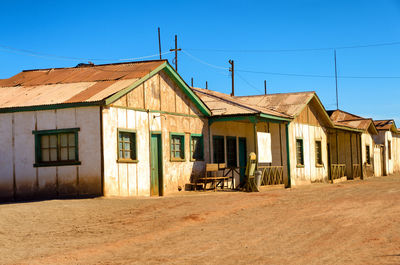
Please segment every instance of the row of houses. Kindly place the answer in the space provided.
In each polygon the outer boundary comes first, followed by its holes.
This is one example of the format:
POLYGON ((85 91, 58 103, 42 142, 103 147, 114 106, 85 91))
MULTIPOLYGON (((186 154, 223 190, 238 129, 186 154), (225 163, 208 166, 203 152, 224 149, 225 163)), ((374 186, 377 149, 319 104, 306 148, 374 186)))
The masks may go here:
POLYGON ((204 173, 206 163, 224 163, 229 168, 236 168, 233 184, 237 186, 243 176, 248 154, 254 151, 257 155, 257 167, 276 171, 282 176, 280 183, 288 187, 316 182, 327 182, 345 176, 349 179, 386 175, 400 170, 400 134, 393 120, 377 121, 351 114, 341 110, 326 111, 315 92, 286 93, 251 96, 234 96, 206 89, 189 87, 166 60, 97 65, 80 64, 76 67, 27 70, 7 79, 0 79, 0 198, 4 200, 51 197, 88 196, 138 196, 161 195, 174 192, 204 173))

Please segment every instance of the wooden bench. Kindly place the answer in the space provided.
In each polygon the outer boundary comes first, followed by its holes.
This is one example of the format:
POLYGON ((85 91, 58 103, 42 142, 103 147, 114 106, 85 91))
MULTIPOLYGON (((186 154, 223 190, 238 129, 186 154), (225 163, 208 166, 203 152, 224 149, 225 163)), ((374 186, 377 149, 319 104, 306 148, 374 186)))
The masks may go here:
MULTIPOLYGON (((211 183, 211 188, 215 189, 214 190, 214 192, 219 184, 223 190, 224 186, 225 188, 225 181, 227 181, 230 177, 226 176, 224 173, 226 166, 225 164, 211 164, 207 163, 206 165, 204 177, 200 177, 196 179, 195 186, 197 187, 198 183, 204 183, 203 190, 206 190, 208 182, 209 183, 211 183), (217 176, 218 172, 222 172, 222 176, 217 176)), ((227 186, 228 188, 228 184, 227 182, 227 186)))

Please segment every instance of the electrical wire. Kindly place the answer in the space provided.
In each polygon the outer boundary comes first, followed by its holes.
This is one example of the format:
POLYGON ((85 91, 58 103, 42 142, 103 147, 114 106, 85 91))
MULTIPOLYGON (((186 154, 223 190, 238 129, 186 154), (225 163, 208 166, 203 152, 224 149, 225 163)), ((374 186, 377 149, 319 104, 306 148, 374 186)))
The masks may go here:
MULTIPOLYGON (((45 53, 37 52, 29 50, 16 48, 13 47, 0 44, 0 48, 6 51, 16 53, 22 53, 31 56, 46 58, 50 58, 64 60, 72 60, 77 61, 75 60, 86 61, 131 61, 149 58, 158 56, 160 55, 159 53, 150 55, 133 58, 89 58, 75 57, 63 56, 45 53)), ((171 51, 166 52, 160 54, 164 55, 172 53, 171 51)))
POLYGON ((312 48, 308 48, 286 49, 209 49, 185 48, 185 50, 189 51, 193 51, 216 52, 240 52, 247 53, 245 52, 252 53, 273 53, 278 52, 276 53, 283 52, 297 52, 320 51, 324 51, 328 50, 331 51, 336 49, 337 50, 351 49, 376 47, 389 46, 400 45, 400 41, 395 41, 393 42, 369 44, 354 45, 346 46, 330 47, 312 48))
POLYGON ((228 70, 229 68, 218 66, 208 63, 194 56, 186 51, 182 49, 182 52, 193 59, 207 66, 217 69, 228 70))

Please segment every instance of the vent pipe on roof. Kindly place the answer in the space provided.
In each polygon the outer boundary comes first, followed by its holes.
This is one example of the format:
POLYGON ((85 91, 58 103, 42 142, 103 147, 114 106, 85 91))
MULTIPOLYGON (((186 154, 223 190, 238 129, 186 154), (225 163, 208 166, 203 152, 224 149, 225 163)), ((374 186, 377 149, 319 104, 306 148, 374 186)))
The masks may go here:
POLYGON ((229 60, 229 64, 230 62, 231 66, 229 69, 230 73, 231 71, 232 85, 232 89, 231 96, 234 96, 234 62, 233 60, 229 60))
POLYGON ((206 80, 206 84, 205 89, 209 90, 208 89, 208 82, 206 80))
POLYGON ((264 81, 264 85, 265 95, 267 95, 267 84, 265 79, 264 81))

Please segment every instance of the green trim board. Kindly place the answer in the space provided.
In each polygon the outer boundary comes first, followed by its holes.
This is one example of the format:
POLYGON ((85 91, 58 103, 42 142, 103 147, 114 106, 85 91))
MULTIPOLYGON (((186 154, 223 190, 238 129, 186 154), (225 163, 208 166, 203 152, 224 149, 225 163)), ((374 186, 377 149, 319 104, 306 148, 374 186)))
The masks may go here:
POLYGON ((184 81, 169 64, 168 62, 165 62, 159 66, 152 71, 148 74, 141 78, 137 80, 131 85, 126 88, 121 90, 113 95, 102 101, 106 106, 111 104, 134 89, 138 86, 152 77, 162 70, 176 83, 189 98, 196 106, 205 116, 211 116, 211 112, 203 102, 201 101, 184 81))
MULTIPOLYGON (((48 167, 55 166, 76 165, 80 165, 81 163, 79 160, 79 150, 78 133, 80 130, 80 128, 62 128, 64 129, 41 130, 31 131, 34 136, 35 146, 35 163, 32 165, 35 167, 48 167), (56 136, 56 147, 51 147, 49 142, 47 147, 43 149, 48 149, 49 155, 49 161, 42 161, 42 136, 49 136, 54 135, 56 136), (69 144, 62 146, 62 140, 61 135, 66 134, 72 134, 73 132, 74 138, 74 146, 70 146, 69 144), (56 149, 57 160, 50 161, 50 155, 51 149, 56 149), (67 160, 62 160, 62 152, 63 147, 67 149, 67 160), (69 159, 69 149, 73 147, 74 153, 74 159, 69 159)), ((69 136, 67 136, 67 143, 69 143, 69 136)))
POLYGON ((261 113, 260 114, 250 115, 237 115, 217 116, 213 116, 209 118, 209 125, 210 125, 215 122, 228 121, 247 121, 253 123, 257 121, 265 122, 278 123, 289 122, 292 120, 288 118, 282 118, 274 116, 261 113))
POLYGON ((190 134, 190 141, 189 145, 190 149, 190 160, 191 162, 198 161, 204 161, 204 138, 203 134, 197 134, 194 133, 190 134), (199 137, 200 139, 200 143, 199 141, 201 153, 201 158, 193 158, 192 141, 193 137, 199 137))
MULTIPOLYGON (((121 128, 117 128, 117 162, 120 163, 137 163, 138 161, 138 155, 137 150, 138 152, 137 145, 137 131, 134 129, 121 128), (120 155, 120 133, 126 133, 133 134, 134 140, 134 149, 135 147, 134 154, 135 158, 133 159, 121 158, 120 155)), ((131 151, 132 153, 132 150, 128 150, 131 151)))
POLYGON ((170 135, 170 161, 173 162, 182 162, 186 161, 185 154, 185 133, 174 132, 170 132, 169 137, 170 135), (179 152, 172 146, 174 145, 173 140, 173 138, 180 138, 180 149, 179 147, 180 158, 176 157, 175 156, 174 152, 179 152))
POLYGON ((99 101, 96 101, 92 102, 87 102, 67 103, 54 104, 46 105, 26 106, 18 107, 0 108, 0 113, 6 113, 21 112, 36 111, 49 110, 60 109, 71 108, 84 107, 97 106, 101 106, 103 102, 99 101))

